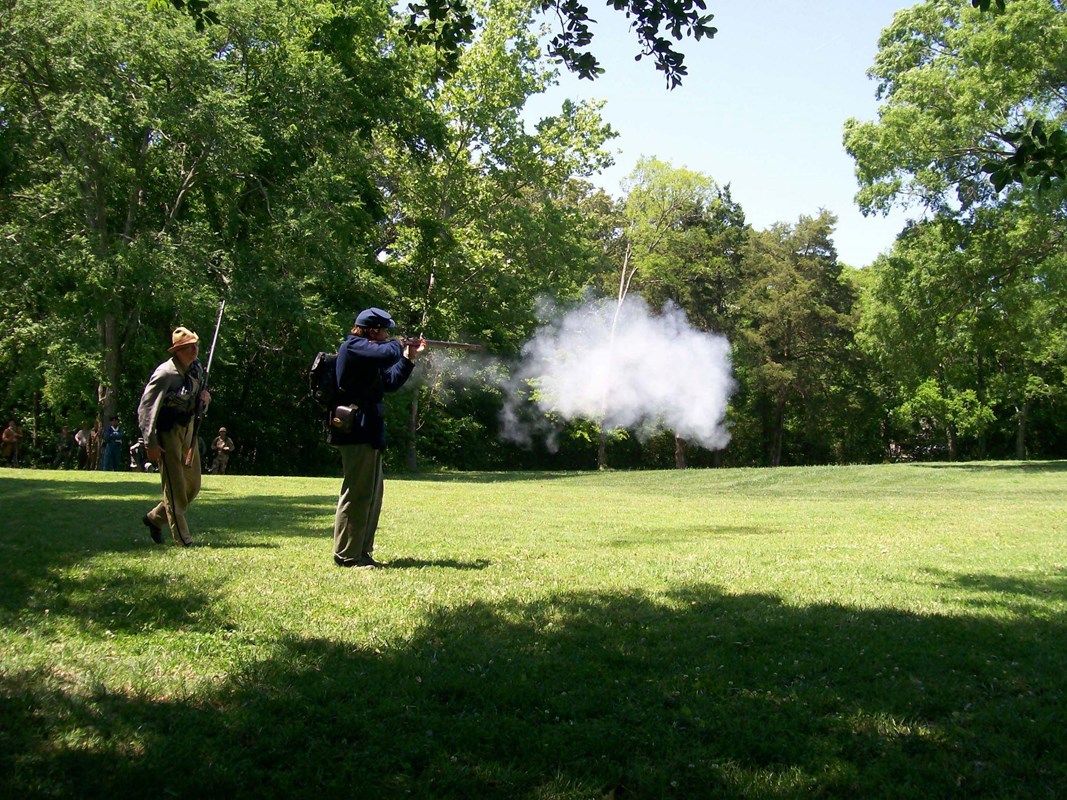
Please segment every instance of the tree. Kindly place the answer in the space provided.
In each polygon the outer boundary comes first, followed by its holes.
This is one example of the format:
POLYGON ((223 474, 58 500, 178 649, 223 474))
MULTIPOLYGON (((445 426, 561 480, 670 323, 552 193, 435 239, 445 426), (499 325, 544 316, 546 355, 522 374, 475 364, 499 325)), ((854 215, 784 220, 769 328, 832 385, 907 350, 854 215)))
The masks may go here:
MULTIPOLYGON (((913 226, 901 237, 889 258, 874 264, 870 291, 864 298, 860 337, 863 348, 881 364, 887 406, 913 407, 920 391, 933 397, 930 382, 945 403, 973 391, 977 403, 994 411, 999 425, 1014 421, 1014 453, 1022 458, 1028 450, 1027 426, 1033 410, 1058 394, 1056 321, 1060 316, 1057 285, 1067 209, 1062 169, 1067 115, 1067 64, 1062 57, 1067 20, 1063 3, 1044 0, 1013 0, 1009 3, 971 0, 976 11, 945 0, 930 0, 898 14, 882 36, 872 76, 879 80, 880 118, 871 124, 848 121, 844 144, 856 160, 861 187, 857 200, 867 213, 915 200, 931 212, 927 221, 913 226)), ((986 435, 977 435, 976 452, 985 452, 986 435)), ((954 439, 952 423, 944 423, 950 439, 954 439)))
MULTIPOLYGON (((998 203, 1012 176, 1012 165, 1054 156, 1062 145, 1067 114, 1067 66, 1062 57, 1067 19, 1062 3, 1045 0, 1012 0, 1002 13, 988 15, 947 0, 929 0, 897 14, 880 38, 878 54, 869 74, 878 81, 879 114, 876 122, 847 121, 844 136, 845 147, 856 161, 860 190, 856 200, 866 213, 885 211, 895 204, 916 202, 939 213, 966 214, 975 208, 998 203), (987 179, 987 169, 994 160, 1007 170, 992 166, 993 182, 987 179), (1033 149, 1034 143, 1047 149, 1040 153, 1033 149)), ((1062 182, 1057 186, 1037 167, 1032 174, 1025 168, 1021 192, 1037 181, 1063 198, 1062 182)))
POLYGON ((334 308, 353 308, 361 276, 374 275, 374 246, 385 203, 374 180, 374 141, 392 139, 398 149, 427 149, 437 134, 433 112, 425 105, 402 41, 383 48, 391 28, 386 4, 293 3, 284 9, 251 1, 218 9, 223 22, 197 31, 192 19, 173 11, 149 14, 129 3, 28 2, 5 7, 2 36, 3 135, 12 157, 5 162, 0 212, 6 296, 0 361, 21 379, 13 382, 11 404, 28 403, 27 396, 58 397, 53 388, 89 378, 99 384, 100 414, 130 408, 175 321, 209 330, 221 290, 234 297, 223 341, 241 347, 240 370, 221 386, 216 408, 244 419, 259 419, 264 451, 284 463, 291 460, 292 425, 282 414, 297 411, 291 385, 279 389, 278 374, 293 374, 326 330, 337 331, 334 308), (280 398, 277 418, 262 419, 263 406, 280 398), (41 253, 50 254, 49 270, 41 267, 41 253), (31 374, 20 366, 27 362, 41 367, 31 374))
MULTIPOLYGON (((724 285, 728 274, 736 265, 737 244, 744 231, 744 214, 730 197, 728 188, 723 189, 710 177, 651 158, 641 158, 623 185, 624 197, 618 208, 615 236, 605 242, 613 262, 613 273, 605 274, 605 287, 616 295, 615 321, 632 288, 639 288, 646 299, 659 307, 670 301, 693 316, 694 321, 707 323, 725 310, 724 285)), ((607 467, 607 443, 609 432, 602 427, 599 435, 598 464, 601 469, 607 467)), ((685 442, 675 436, 675 464, 685 467, 685 442)))
POLYGON ((41 359, 41 378, 64 373, 68 364, 84 365, 90 354, 99 358, 98 398, 104 419, 114 413, 125 358, 142 315, 169 305, 198 282, 193 274, 212 262, 211 247, 194 231, 184 231, 181 222, 190 191, 205 170, 239 169, 243 157, 258 144, 244 124, 240 102, 225 91, 226 64, 186 35, 186 31, 161 19, 144 20, 126 4, 37 3, 32 1, 11 6, 1 27, 5 57, 0 76, 4 89, 4 116, 14 159, 5 181, 3 209, 8 288, 23 300, 6 344, 13 357, 41 359), (49 342, 66 341, 66 352, 54 352, 49 342), (50 269, 40 268, 41 253, 49 253, 50 269), (214 137, 224 130, 232 134, 221 142, 214 137), (34 334, 48 329, 47 340, 34 334))
MULTIPOLYGON (((1053 181, 1067 179, 1067 133, 1061 129, 1047 133, 1041 120, 1031 120, 1007 134, 1007 140, 1014 148, 1013 152, 989 160, 983 166, 983 171, 988 172, 994 188, 1000 191, 1010 182, 1022 184, 1038 178, 1043 186, 1050 186, 1053 181)), ((972 0, 972 6, 986 12, 1004 12, 1007 0, 972 0)))
MULTIPOLYGON (((528 99, 551 85, 557 74, 544 60, 533 21, 534 5, 526 0, 471 4, 478 23, 476 38, 460 53, 455 71, 432 92, 430 103, 448 126, 435 152, 406 157, 387 149, 380 181, 390 188, 382 268, 401 311, 404 329, 441 338, 473 336, 500 352, 515 351, 535 327, 535 300, 545 294, 560 300, 575 296, 587 277, 594 253, 584 232, 589 225, 578 206, 592 189, 580 180, 611 163, 604 144, 615 135, 599 116, 599 105, 565 102, 559 112, 538 122, 534 131, 528 131, 521 113, 528 99)), ((419 392, 409 396, 408 466, 415 467, 415 433, 425 420, 419 411, 419 392)), ((433 382, 420 394, 429 402, 440 384, 433 382)))
MULTIPOLYGON (((735 318, 735 299, 746 232, 744 212, 731 196, 729 186, 722 187, 708 176, 652 159, 641 159, 624 185, 625 196, 622 204, 620 235, 614 247, 617 264, 616 297, 619 308, 634 285, 654 308, 671 303, 684 310, 691 323, 701 329, 732 335, 735 318)), ((674 436, 675 467, 685 467, 687 442, 674 436)), ((602 435, 600 449, 602 466, 606 459, 605 440, 602 435)))
MULTIPOLYGON (((677 87, 687 73, 683 54, 676 50, 667 35, 677 42, 688 36, 697 41, 715 36, 717 29, 710 24, 715 15, 702 13, 707 9, 704 0, 609 0, 608 6, 632 19, 631 27, 636 33, 640 48, 636 60, 651 57, 671 88, 677 87)), ((474 37, 478 24, 477 0, 416 0, 408 3, 404 30, 409 40, 417 44, 430 44, 437 50, 440 62, 437 74, 444 76, 456 71, 464 46, 474 37)), ((577 0, 539 0, 540 11, 559 20, 559 31, 549 43, 549 53, 584 78, 591 79, 604 72, 589 48, 593 39, 588 8, 577 0)), ((169 0, 173 7, 190 15, 199 29, 219 22, 210 0, 169 0)), ((149 6, 159 8, 168 0, 149 0, 149 6)))
MULTIPOLYGON (((871 266, 871 279, 863 298, 859 337, 862 347, 876 359, 884 379, 886 405, 908 407, 928 381, 946 401, 970 390, 980 405, 991 409, 1010 443, 997 446, 998 452, 1024 458, 1030 449, 1040 450, 1040 442, 1027 432, 1034 408, 1051 405, 1063 393, 1065 285, 1062 224, 1044 208, 1022 204, 981 211, 970 221, 941 219, 916 225, 901 237, 890 254, 871 266)), ((943 426, 951 453, 956 456, 957 445, 952 428, 943 426)))
POLYGON ((706 185, 696 194, 691 216, 680 224, 686 227, 677 238, 663 244, 669 255, 655 264, 655 268, 642 270, 640 285, 642 295, 655 307, 670 302, 685 310, 688 318, 698 328, 733 336, 741 313, 736 300, 743 270, 743 259, 748 230, 743 209, 732 197, 730 186, 721 186, 709 178, 697 175, 697 179, 706 185))
POLYGON ((803 216, 793 225, 778 224, 765 231, 752 231, 747 245, 740 301, 743 311, 736 361, 745 372, 745 403, 748 410, 762 420, 768 463, 774 467, 782 464, 789 418, 808 425, 824 399, 833 397, 847 356, 851 333, 852 285, 844 279, 831 236, 837 219, 825 210, 817 218, 803 216))
POLYGON ((958 436, 980 435, 994 420, 993 411, 979 400, 976 393, 970 389, 945 394, 935 379, 928 379, 917 387, 913 395, 896 410, 897 416, 907 424, 925 433, 944 435, 949 459, 955 461, 958 455, 958 436))

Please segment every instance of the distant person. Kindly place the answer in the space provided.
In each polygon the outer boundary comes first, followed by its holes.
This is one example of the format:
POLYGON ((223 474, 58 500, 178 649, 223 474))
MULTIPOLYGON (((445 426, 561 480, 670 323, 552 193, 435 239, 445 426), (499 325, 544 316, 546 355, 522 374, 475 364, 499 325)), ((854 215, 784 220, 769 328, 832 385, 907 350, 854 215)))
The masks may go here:
POLYGON ((146 461, 144 454, 144 442, 143 438, 138 438, 129 446, 129 471, 143 472, 146 461))
POLYGON ((162 544, 162 528, 168 526, 175 541, 182 546, 191 546, 193 542, 186 517, 187 509, 199 492, 201 485, 200 453, 194 438, 194 417, 198 410, 206 411, 211 395, 203 389, 204 371, 198 359, 199 339, 196 333, 184 327, 177 327, 172 334, 172 343, 168 350, 173 356, 156 368, 144 390, 138 409, 139 426, 145 440, 147 460, 160 466, 163 500, 143 517, 142 522, 148 529, 153 541, 162 544))
POLYGON ((150 472, 155 471, 156 467, 147 460, 145 441, 143 438, 139 438, 129 447, 130 460, 129 465, 130 471, 145 472, 150 472))
POLYGON ((74 455, 75 441, 68 426, 63 425, 56 439, 55 456, 52 465, 52 469, 69 469, 72 467, 74 455))
POLYGON ((122 448, 124 437, 124 433, 117 416, 112 416, 108 426, 104 431, 103 438, 104 443, 103 460, 103 471, 122 471, 122 448))
POLYGON ((212 444, 212 450, 214 454, 214 460, 210 470, 211 474, 216 474, 225 475, 230 455, 234 449, 234 444, 231 438, 227 437, 227 429, 222 426, 212 444))
POLYGON ((78 460, 77 464, 78 468, 84 470, 91 469, 90 460, 91 430, 86 422, 76 433, 74 437, 76 445, 78 446, 78 460))
POLYGON ((332 414, 327 441, 339 450, 342 458, 343 478, 335 516, 334 535, 334 561, 341 567, 381 567, 372 555, 383 495, 382 452, 385 446, 384 393, 402 388, 412 372, 416 355, 426 349, 426 341, 420 338, 406 343, 390 338, 388 333, 395 323, 387 312, 378 308, 369 308, 359 313, 349 334, 339 348, 336 371, 340 396, 338 409, 332 414))
POLYGON ((0 436, 0 459, 6 466, 13 467, 19 467, 19 454, 20 444, 23 437, 23 432, 15 419, 11 419, 0 436))

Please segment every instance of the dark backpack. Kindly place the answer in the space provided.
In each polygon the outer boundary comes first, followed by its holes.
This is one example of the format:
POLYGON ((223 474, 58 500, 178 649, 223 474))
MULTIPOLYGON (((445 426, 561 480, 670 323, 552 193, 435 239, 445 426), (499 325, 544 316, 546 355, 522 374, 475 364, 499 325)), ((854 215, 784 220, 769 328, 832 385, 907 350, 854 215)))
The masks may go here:
POLYGON ((318 404, 324 408, 332 411, 338 405, 340 392, 336 381, 336 368, 337 354, 333 352, 318 352, 313 361, 309 373, 309 388, 312 399, 318 404))

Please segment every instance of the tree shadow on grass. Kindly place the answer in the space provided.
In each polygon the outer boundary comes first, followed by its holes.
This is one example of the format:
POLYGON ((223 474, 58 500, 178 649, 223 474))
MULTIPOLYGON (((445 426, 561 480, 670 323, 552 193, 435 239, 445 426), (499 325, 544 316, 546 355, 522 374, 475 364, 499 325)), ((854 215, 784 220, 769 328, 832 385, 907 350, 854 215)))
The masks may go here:
MULTIPOLYGON (((140 519, 159 501, 157 484, 127 479, 99 482, 65 475, 62 480, 0 477, 0 518, 4 527, 0 543, 0 611, 15 612, 62 570, 103 553, 143 553, 146 558, 156 558, 173 549, 168 531, 164 531, 165 546, 154 545, 140 519)), ((325 536, 318 521, 331 514, 336 499, 318 496, 253 496, 233 497, 207 486, 191 507, 189 517, 197 548, 270 548, 278 546, 271 540, 279 535, 325 536)))
POLYGON ((527 602, 482 603, 430 612, 419 629, 394 645, 364 646, 314 637, 278 639, 267 659, 235 668, 224 683, 185 700, 138 696, 102 689, 75 691, 62 676, 45 671, 5 674, 0 688, 4 732, 0 740, 0 791, 11 797, 208 796, 248 797, 587 798, 607 795, 649 798, 738 797, 1058 797, 1067 792, 1067 769, 1061 741, 1065 702, 1062 666, 1067 660, 1064 620, 934 616, 832 605, 788 606, 768 594, 726 595, 714 586, 693 585, 662 599, 639 594, 566 593, 527 602))
POLYGON ((230 627, 221 610, 222 587, 219 582, 210 583, 201 578, 194 580, 167 580, 146 572, 134 571, 123 573, 106 573, 89 572, 39 581, 26 607, 32 612, 46 613, 49 619, 61 625, 62 619, 70 619, 80 630, 93 635, 108 636, 121 633, 134 634, 158 629, 179 630, 200 629, 213 632, 230 627))
POLYGON ((917 468, 957 470, 983 472, 988 471, 1015 471, 1025 473, 1053 473, 1067 471, 1067 460, 1049 460, 1051 461, 997 462, 915 462, 908 466, 917 468))
POLYGON ((1061 568, 1048 575, 1033 578, 969 573, 956 574, 941 570, 929 569, 925 572, 931 576, 932 582, 955 588, 964 592, 964 602, 973 607, 988 608, 1017 613, 1031 613, 1046 608, 1050 601, 1067 602, 1067 570, 1061 568))

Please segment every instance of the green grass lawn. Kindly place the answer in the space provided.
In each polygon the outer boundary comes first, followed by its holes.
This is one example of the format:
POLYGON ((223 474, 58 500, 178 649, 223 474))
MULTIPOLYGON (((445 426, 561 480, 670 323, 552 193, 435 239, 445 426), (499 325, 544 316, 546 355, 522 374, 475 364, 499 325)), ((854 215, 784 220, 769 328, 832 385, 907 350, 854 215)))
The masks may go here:
POLYGON ((390 565, 381 571, 343 570, 333 566, 330 532, 339 479, 208 476, 190 517, 199 547, 154 546, 139 520, 157 498, 158 475, 0 470, 0 797, 405 797, 438 798, 950 797, 1053 798, 1067 795, 1067 462, 563 474, 471 474, 388 479, 376 557, 390 565))

